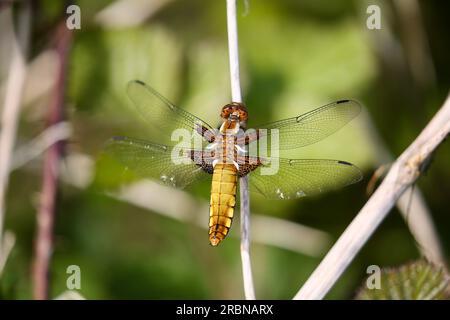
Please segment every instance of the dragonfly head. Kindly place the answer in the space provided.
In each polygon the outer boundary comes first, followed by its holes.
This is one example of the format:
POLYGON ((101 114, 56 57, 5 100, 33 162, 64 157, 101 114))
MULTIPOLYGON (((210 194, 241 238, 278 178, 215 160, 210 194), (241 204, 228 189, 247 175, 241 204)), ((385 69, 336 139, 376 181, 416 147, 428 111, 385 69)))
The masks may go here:
POLYGON ((225 105, 222 109, 221 114, 221 118, 225 121, 229 120, 233 122, 240 121, 238 122, 245 123, 248 117, 248 113, 246 108, 243 103, 232 102, 232 103, 225 105))

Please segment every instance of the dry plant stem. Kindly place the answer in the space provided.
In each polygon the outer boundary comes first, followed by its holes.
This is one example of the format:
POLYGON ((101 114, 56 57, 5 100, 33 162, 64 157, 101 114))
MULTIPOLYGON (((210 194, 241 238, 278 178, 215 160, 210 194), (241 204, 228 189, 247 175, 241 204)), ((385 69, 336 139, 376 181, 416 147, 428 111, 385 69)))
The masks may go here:
POLYGON ((412 144, 408 147, 394 163, 386 177, 373 195, 344 232, 304 285, 295 296, 294 299, 322 299, 348 266, 365 243, 401 196, 420 176, 423 163, 427 161, 430 155, 447 136, 450 131, 450 95, 443 106, 412 144))
MULTIPOLYGON (((240 178, 240 204, 241 226, 241 247, 240 245, 243 277, 245 297, 247 299, 255 299, 250 253, 250 204, 248 188, 248 176, 240 178)), ((228 36, 229 58, 231 84, 232 102, 242 102, 240 83, 239 60, 237 26, 236 11, 236 0, 227 0, 227 26, 228 36)))
MULTIPOLYGON (((409 59, 413 57, 409 50, 403 51, 402 47, 393 33, 393 23, 387 17, 383 23, 383 29, 375 33, 367 30, 366 34, 371 43, 372 49, 389 69, 395 70, 394 74, 408 74, 407 69, 409 63, 412 74, 420 85, 431 85, 435 80, 435 75, 433 69, 433 62, 429 55, 429 50, 426 37, 423 33, 423 22, 418 20, 418 26, 413 26, 414 31, 419 29, 419 33, 404 29, 404 33, 417 38, 415 47, 419 44, 420 48, 412 48, 422 51, 414 57, 422 60, 412 67, 410 59, 405 62, 405 52, 409 59), (425 71, 423 66, 427 66, 431 70, 425 71)), ((419 247, 424 256, 434 263, 441 265, 445 264, 444 254, 442 252, 440 241, 425 200, 420 194, 420 190, 416 185, 411 195, 408 191, 397 201, 397 207, 405 220, 419 247)), ((395 160, 390 154, 372 123, 368 114, 366 113, 365 130, 369 135, 375 150, 378 165, 388 164, 395 160)), ((405 18, 411 14, 421 20, 420 14, 417 10, 417 1, 409 1, 397 0, 392 3, 397 6, 403 6, 397 12, 400 18, 400 24, 404 25, 405 18), (405 4, 409 12, 405 15, 405 4)), ((357 2, 360 7, 358 11, 362 13, 361 18, 361 23, 365 23, 367 16, 365 11, 370 1, 357 2)), ((382 9, 385 17, 395 16, 387 7, 382 9)))
MULTIPOLYGON (((425 200, 420 191, 419 187, 415 186, 414 188, 410 189, 401 196, 396 204, 399 211, 404 219, 416 241, 421 252, 427 259, 437 265, 445 265, 445 260, 441 244, 429 210, 425 200)), ((370 140, 374 147, 377 157, 377 161, 380 166, 384 164, 393 162, 394 160, 390 154, 381 138, 373 126, 369 115, 365 112, 364 114, 366 131, 370 135, 370 140)))
POLYGON ((69 122, 60 122, 44 130, 40 135, 36 137, 32 140, 24 145, 19 147, 13 154, 13 160, 11 164, 10 170, 12 171, 17 169, 23 166, 34 159, 38 157, 50 147, 59 141, 63 141, 68 139, 72 133, 72 128, 69 122))
POLYGON ((3 241, 0 245, 2 246, 1 251, 2 251, 4 256, 0 257, 0 278, 1 276, 3 271, 8 257, 15 244, 16 240, 14 233, 8 230, 6 230, 3 237, 3 241))
POLYGON ((247 176, 240 179, 240 202, 241 224, 240 228, 241 230, 241 243, 240 247, 243 277, 244 288, 245 298, 248 300, 256 300, 253 280, 251 264, 250 249, 250 205, 248 185, 248 176, 247 176))
POLYGON ((236 10, 236 0, 227 0, 227 28, 228 36, 229 58, 230 73, 231 85, 231 93, 233 102, 242 102, 240 82, 239 58, 238 43, 237 27, 236 10))
POLYGON ((440 240, 437 232, 430 212, 426 204, 426 202, 418 186, 414 186, 414 188, 409 188, 399 199, 396 205, 409 228, 411 233, 417 243, 418 248, 423 255, 428 260, 436 265, 441 265, 445 267, 446 263, 440 240))
MULTIPOLYGON (((47 151, 44 158, 43 176, 42 189, 39 208, 37 214, 37 231, 35 241, 35 249, 33 265, 33 297, 38 300, 48 299, 49 287, 49 267, 53 246, 53 230, 58 182, 58 171, 60 159, 62 155, 63 142, 59 141, 52 145, 47 151)), ((72 33, 66 28, 65 23, 61 23, 57 31, 56 38, 56 49, 58 57, 58 74, 53 96, 49 109, 48 120, 48 127, 54 126, 63 120, 63 108, 65 88, 67 57, 71 41, 71 37, 72 33)))
POLYGON ((12 57, 7 84, 5 100, 1 117, 0 154, 0 259, 5 259, 1 250, 3 238, 3 229, 5 210, 5 200, 9 179, 9 169, 11 161, 12 152, 16 137, 18 118, 21 103, 22 92, 26 76, 26 57, 28 49, 29 35, 31 12, 29 5, 25 3, 20 13, 18 34, 14 39, 12 46, 12 57))

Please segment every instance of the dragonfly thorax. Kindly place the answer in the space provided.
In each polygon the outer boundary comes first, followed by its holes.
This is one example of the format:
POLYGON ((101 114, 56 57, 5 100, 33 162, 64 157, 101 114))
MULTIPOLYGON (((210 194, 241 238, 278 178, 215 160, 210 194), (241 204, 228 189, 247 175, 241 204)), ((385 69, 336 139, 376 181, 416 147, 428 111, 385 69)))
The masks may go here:
POLYGON ((240 168, 240 163, 239 159, 248 154, 244 145, 239 145, 239 134, 236 134, 228 132, 225 134, 220 133, 215 136, 215 141, 207 146, 207 149, 210 150, 211 154, 214 159, 212 163, 214 168, 217 164, 233 164, 238 171, 240 168))

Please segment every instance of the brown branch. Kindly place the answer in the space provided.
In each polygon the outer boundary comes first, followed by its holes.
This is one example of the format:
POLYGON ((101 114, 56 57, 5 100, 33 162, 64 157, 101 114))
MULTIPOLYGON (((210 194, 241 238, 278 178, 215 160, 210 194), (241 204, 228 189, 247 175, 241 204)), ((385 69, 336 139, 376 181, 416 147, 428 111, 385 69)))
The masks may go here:
MULTIPOLYGON (((63 146, 63 141, 58 141, 49 148, 46 153, 44 159, 42 190, 39 209, 37 213, 37 231, 35 241, 35 254, 33 264, 33 297, 39 300, 48 299, 49 284, 48 281, 50 260, 53 248, 53 229, 55 213, 55 207, 58 184, 58 174, 59 162, 62 156, 63 146)), ((58 74, 53 97, 48 112, 47 127, 51 127, 62 121, 64 117, 63 112, 68 52, 71 44, 72 32, 68 30, 64 22, 59 25, 56 35, 56 50, 58 58, 58 74)))

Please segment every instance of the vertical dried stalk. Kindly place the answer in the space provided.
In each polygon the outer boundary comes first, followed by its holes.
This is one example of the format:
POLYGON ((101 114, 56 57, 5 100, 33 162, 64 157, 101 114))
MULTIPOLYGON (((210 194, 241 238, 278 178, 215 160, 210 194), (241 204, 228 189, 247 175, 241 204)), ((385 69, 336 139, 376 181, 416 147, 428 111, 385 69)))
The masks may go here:
POLYGON ((233 102, 242 102, 240 82, 239 58, 238 41, 237 29, 236 8, 236 0, 227 0, 227 29, 228 35, 229 57, 230 72, 231 84, 231 90, 232 98, 233 102))
MULTIPOLYGON (((250 204, 248 188, 248 176, 240 178, 240 204, 241 226, 241 247, 240 245, 244 287, 245 297, 247 299, 255 299, 250 253, 250 204)), ((240 83, 239 64, 238 42, 236 12, 236 0, 227 0, 227 27, 228 35, 229 57, 231 84, 232 102, 242 102, 240 83)))
POLYGON ((30 23, 31 17, 30 5, 26 2, 20 12, 19 25, 19 31, 12 44, 12 58, 7 85, 5 101, 1 120, 0 151, 0 260, 5 262, 6 258, 2 249, 4 216, 5 214, 5 198, 9 180, 9 171, 11 160, 12 152, 16 137, 18 118, 22 93, 23 88, 26 76, 26 57, 28 49, 30 23))
MULTIPOLYGON (((37 214, 37 232, 35 242, 35 253, 33 265, 33 294, 34 298, 39 300, 48 299, 49 287, 48 281, 50 260, 53 248, 53 230, 58 182, 58 174, 59 162, 62 155, 63 141, 58 141, 49 148, 46 153, 44 159, 42 190, 41 194, 39 210, 37 214)), ((63 120, 63 108, 65 89, 67 57, 71 41, 72 34, 67 28, 65 23, 61 23, 57 31, 56 38, 56 49, 58 57, 58 76, 54 90, 54 94, 49 108, 49 112, 47 122, 47 127, 52 127, 63 120)))
POLYGON ((294 298, 295 299, 322 299, 347 267, 381 222, 403 194, 417 179, 420 175, 422 166, 427 160, 431 154, 450 133, 450 95, 443 106, 412 144, 407 148, 391 167, 388 174, 376 191, 342 235, 294 298))

